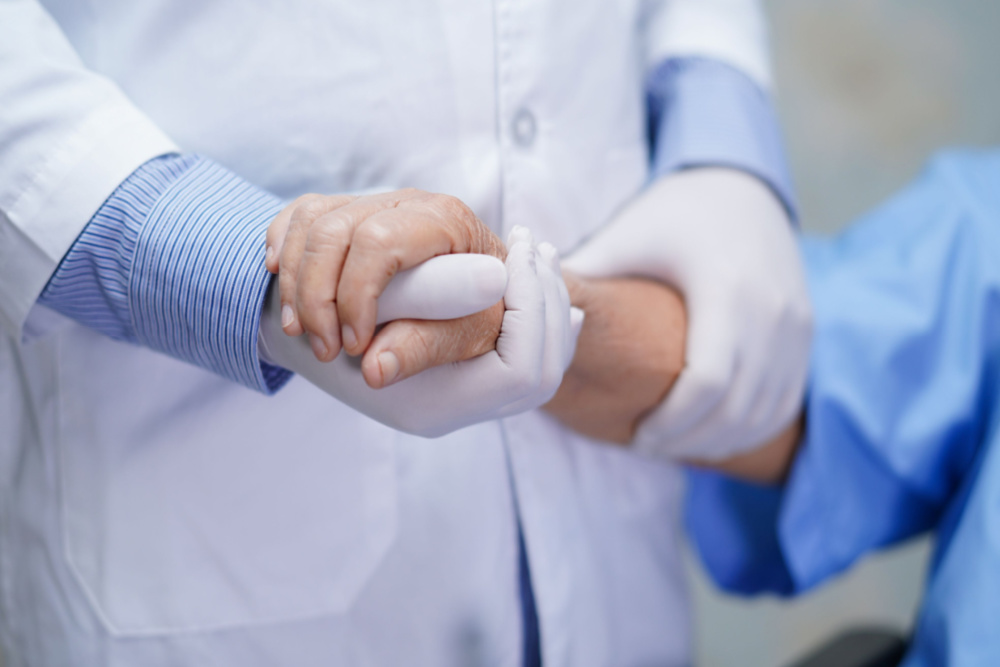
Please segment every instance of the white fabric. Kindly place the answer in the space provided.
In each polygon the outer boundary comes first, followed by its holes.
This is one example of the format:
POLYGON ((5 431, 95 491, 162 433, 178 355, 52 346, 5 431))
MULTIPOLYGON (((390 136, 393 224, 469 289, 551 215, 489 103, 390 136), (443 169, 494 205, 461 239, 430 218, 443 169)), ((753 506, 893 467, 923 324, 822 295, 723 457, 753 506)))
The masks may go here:
POLYGON ((396 665, 519 664, 521 627, 517 574, 517 526, 523 527, 540 617, 545 665, 573 667, 688 664, 690 631, 677 542, 679 479, 676 469, 572 436, 537 409, 428 441, 386 428, 298 378, 272 398, 260 396, 191 366, 98 335, 38 308, 29 342, 20 341, 25 315, 63 252, 116 183, 141 161, 177 147, 202 153, 279 196, 350 191, 387 184, 444 192, 461 198, 502 237, 519 223, 566 254, 640 190, 647 172, 641 50, 669 55, 670 11, 703 6, 748 48, 734 60, 755 63, 760 39, 741 11, 699 0, 665 2, 426 0, 245 2, 241 0, 0 0, 0 433, 0 634, 9 667, 45 665, 175 667, 179 665, 396 665), (535 120, 533 136, 515 135, 511 125, 525 113, 535 120))
POLYGON ((643 275, 678 287, 684 296, 689 320, 684 369, 665 401, 643 420, 633 444, 642 451, 673 457, 710 459, 727 457, 761 444, 787 426, 801 408, 807 375, 812 319, 804 271, 792 227, 780 202, 763 182, 741 172, 724 169, 697 169, 663 177, 621 212, 616 218, 563 263, 566 269, 588 276, 643 275))
MULTIPOLYGON (((583 318, 582 310, 571 308, 555 249, 547 243, 537 247, 526 228, 516 227, 509 237, 503 297, 506 309, 496 350, 464 362, 436 367, 378 391, 367 386, 356 361, 343 352, 330 364, 317 361, 305 336, 292 338, 282 333, 280 294, 273 288, 262 318, 260 348, 271 362, 298 373, 340 401, 396 430, 426 437, 438 437, 470 425, 508 416, 542 406, 553 397, 572 358, 583 318)), ((477 312, 499 300, 485 298, 501 277, 490 262, 465 262, 482 256, 456 255, 433 259, 394 278, 379 301, 379 322, 408 318, 419 312, 425 319, 448 319, 477 312), (465 294, 474 283, 485 283, 481 294, 465 294), (456 303, 466 302, 468 310, 456 312, 456 303)))
POLYGON ((34 303, 58 263, 94 212, 121 181, 150 157, 177 149, 164 133, 129 102, 121 90, 108 79, 86 71, 63 34, 35 1, 5 0, 0 3, 0 99, 4 100, 0 121, 0 326, 18 335, 34 303))
POLYGON ((645 53, 647 64, 653 68, 667 56, 687 56, 706 57, 727 63, 749 75, 764 89, 770 88, 772 81, 768 48, 767 24, 756 0, 700 0, 696 2, 681 0, 651 3, 657 8, 650 16, 645 53))

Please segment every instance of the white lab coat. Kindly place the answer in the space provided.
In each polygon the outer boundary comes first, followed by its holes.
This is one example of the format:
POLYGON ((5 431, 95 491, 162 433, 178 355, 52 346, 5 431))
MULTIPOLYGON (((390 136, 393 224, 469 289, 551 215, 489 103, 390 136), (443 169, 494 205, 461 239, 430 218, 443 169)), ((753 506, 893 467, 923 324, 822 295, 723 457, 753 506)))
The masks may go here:
POLYGON ((0 0, 0 633, 9 666, 343 665, 520 665, 522 629, 517 581, 517 522, 523 526, 537 600, 546 666, 679 665, 690 660, 688 614, 678 552, 678 471, 570 434, 540 412, 471 427, 434 441, 399 434, 338 404, 299 378, 270 399, 162 355, 108 339, 33 304, 60 259, 101 202, 136 166, 175 147, 203 153, 282 197, 384 185, 416 187, 458 195, 501 235, 518 223, 568 251, 641 187, 646 175, 642 82, 648 67, 671 54, 709 56, 731 62, 766 84, 765 39, 753 0, 326 1, 212 0, 0 0))

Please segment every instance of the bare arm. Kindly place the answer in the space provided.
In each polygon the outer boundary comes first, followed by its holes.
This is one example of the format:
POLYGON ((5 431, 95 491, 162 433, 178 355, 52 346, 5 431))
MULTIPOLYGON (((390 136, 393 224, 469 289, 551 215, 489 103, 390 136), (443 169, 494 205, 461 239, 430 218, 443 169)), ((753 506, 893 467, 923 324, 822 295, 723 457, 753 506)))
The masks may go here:
MULTIPOLYGON (((662 402, 683 369, 687 321, 683 299, 675 290, 663 284, 643 279, 585 279, 565 274, 572 302, 586 313, 575 356, 556 395, 544 408, 568 427, 588 437, 624 445, 631 441, 638 424, 649 411, 662 402)), ((776 438, 752 450, 720 461, 688 461, 691 465, 714 469, 729 475, 760 483, 780 483, 784 479, 797 451, 804 420, 800 415, 776 438)))
POLYGON ((685 335, 687 324, 682 300, 676 291, 650 280, 627 278, 601 279, 583 279, 564 272, 573 305, 582 309, 586 314, 574 358, 555 397, 544 408, 570 428, 588 437, 624 445, 630 442, 642 417, 663 400, 683 368, 685 335))

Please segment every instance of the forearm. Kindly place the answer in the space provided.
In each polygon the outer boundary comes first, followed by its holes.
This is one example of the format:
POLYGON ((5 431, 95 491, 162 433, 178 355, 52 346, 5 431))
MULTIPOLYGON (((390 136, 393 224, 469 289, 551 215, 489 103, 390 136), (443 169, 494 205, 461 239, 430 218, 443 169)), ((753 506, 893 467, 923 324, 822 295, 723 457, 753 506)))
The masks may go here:
POLYGON ((546 409, 569 427, 589 437, 621 444, 630 443, 641 418, 668 394, 683 366, 686 323, 683 301, 676 291, 660 283, 641 279, 584 280, 565 273, 573 305, 585 311, 585 318, 574 358, 555 397, 546 405, 546 409))
POLYGON ((774 485, 783 483, 787 477, 799 448, 804 429, 805 417, 804 412, 777 436, 758 448, 721 460, 688 460, 688 464, 696 467, 715 471, 731 477, 758 484, 774 485))
MULTIPOLYGON (((567 273, 566 280, 574 305, 585 311, 586 317, 573 361, 556 396, 545 409, 575 430, 591 437, 620 444, 629 444, 641 419, 668 395, 683 367, 686 332, 686 314, 682 300, 676 291, 660 283, 635 279, 583 280, 567 273)), ((776 484, 785 480, 796 453, 804 425, 804 415, 798 415, 779 435, 757 448, 723 460, 688 460, 689 465, 717 471, 730 476, 762 484, 776 484)))

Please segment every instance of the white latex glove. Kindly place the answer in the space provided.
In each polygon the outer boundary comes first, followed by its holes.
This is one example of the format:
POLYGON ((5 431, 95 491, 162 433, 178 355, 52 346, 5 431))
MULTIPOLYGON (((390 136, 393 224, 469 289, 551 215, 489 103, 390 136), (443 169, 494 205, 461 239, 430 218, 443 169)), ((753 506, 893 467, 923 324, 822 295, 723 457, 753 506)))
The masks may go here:
MULTIPOLYGON (((382 389, 370 389, 362 376, 357 359, 342 353, 330 363, 317 361, 306 337, 288 337, 281 329, 279 290, 272 288, 263 313, 260 334, 261 354, 270 362, 298 373, 334 397, 382 423, 404 432, 429 437, 437 437, 471 424, 501 418, 541 406, 554 395, 573 356, 583 316, 582 311, 570 307, 568 292, 560 274, 558 252, 547 242, 536 247, 528 230, 519 227, 510 232, 506 265, 506 288, 502 294, 506 308, 495 350, 466 361, 435 367, 382 389)), ((498 301, 488 293, 497 284, 498 272, 477 259, 478 267, 445 256, 433 259, 394 278, 379 301, 379 322, 402 318, 447 319, 469 315, 498 301)))
POLYGON ((640 276, 671 284, 683 293, 689 318, 685 368, 665 401, 640 424, 634 443, 638 450, 677 458, 720 459, 759 446, 782 430, 801 409, 807 375, 812 318, 804 272, 792 227, 777 197, 759 180, 736 170, 705 168, 675 173, 660 179, 634 200, 615 219, 563 262, 564 269, 589 277, 640 276))

